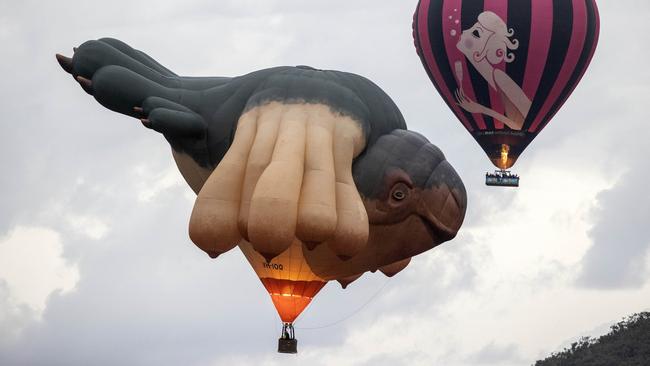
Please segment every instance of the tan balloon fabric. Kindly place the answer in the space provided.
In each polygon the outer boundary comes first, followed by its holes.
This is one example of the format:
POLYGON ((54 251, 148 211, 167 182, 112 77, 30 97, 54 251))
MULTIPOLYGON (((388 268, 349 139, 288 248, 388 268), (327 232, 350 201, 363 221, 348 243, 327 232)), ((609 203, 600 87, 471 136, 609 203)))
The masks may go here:
POLYGON ((301 191, 296 236, 305 242, 317 244, 325 241, 333 236, 337 223, 336 200, 336 178, 333 154, 326 153, 333 145, 334 122, 330 112, 323 109, 316 112, 310 117, 307 128, 304 181, 301 191))
POLYGON ((354 256, 368 243, 368 217, 354 182, 351 171, 352 161, 362 151, 362 144, 361 131, 354 129, 348 124, 336 124, 334 147, 334 157, 337 181, 336 182, 336 203, 338 220, 334 238, 327 243, 330 249, 341 259, 348 259, 354 256))
POLYGON ((251 201, 249 216, 248 237, 256 250, 268 259, 286 250, 292 242, 295 236, 298 212, 298 203, 303 178, 306 132, 306 124, 308 117, 308 108, 304 108, 300 105, 292 105, 284 108, 271 161, 260 177, 255 187, 251 201))
POLYGON ((255 109, 259 115, 257 123, 259 124, 258 130, 246 164, 246 170, 245 177, 242 189, 242 194, 238 219, 240 233, 244 238, 248 239, 248 224, 251 200, 257 183, 262 174, 271 161, 272 156, 278 132, 284 106, 279 103, 269 103, 264 109, 258 108, 255 109))
POLYGON ((189 223, 189 234, 192 241, 203 250, 209 253, 219 254, 232 249, 241 239, 237 225, 237 219, 245 170, 245 164, 248 159, 250 148, 253 143, 257 125, 257 111, 251 111, 242 115, 231 147, 217 167, 212 173, 199 192, 189 223))
POLYGON ((269 261, 287 249, 296 237, 311 245, 325 242, 341 258, 353 257, 366 243, 368 236, 368 220, 363 203, 354 183, 351 170, 353 160, 366 146, 360 123, 321 104, 269 102, 251 109, 242 115, 231 147, 199 192, 190 223, 190 236, 197 245, 208 252, 222 252, 231 248, 242 237, 269 261))

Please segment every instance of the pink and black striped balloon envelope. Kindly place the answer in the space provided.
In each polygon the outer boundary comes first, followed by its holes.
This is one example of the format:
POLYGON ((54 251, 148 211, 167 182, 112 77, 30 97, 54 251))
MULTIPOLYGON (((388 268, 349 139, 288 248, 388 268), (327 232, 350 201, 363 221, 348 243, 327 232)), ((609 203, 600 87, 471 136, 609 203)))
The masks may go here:
POLYGON ((413 29, 416 49, 431 80, 449 107, 484 150, 494 165, 503 170, 510 168, 522 152, 560 109, 583 76, 593 56, 599 36, 599 17, 595 0, 420 0, 414 16, 413 29))

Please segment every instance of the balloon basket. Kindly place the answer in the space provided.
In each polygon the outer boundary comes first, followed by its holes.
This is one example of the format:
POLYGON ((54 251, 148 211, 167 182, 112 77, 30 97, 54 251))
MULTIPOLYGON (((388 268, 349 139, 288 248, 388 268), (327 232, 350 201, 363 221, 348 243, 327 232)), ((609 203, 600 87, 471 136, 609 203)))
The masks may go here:
POLYGON ((297 352, 297 339, 285 339, 282 338, 278 339, 278 353, 292 354, 296 354, 297 352))
POLYGON ((499 170, 492 173, 486 173, 486 178, 485 183, 487 186, 510 187, 519 187, 519 181, 520 179, 518 175, 514 174, 509 171, 503 170, 499 170))
POLYGON ((278 353, 293 354, 297 354, 297 339, 295 339, 295 333, 294 328, 292 323, 283 323, 282 334, 281 338, 278 339, 278 353))

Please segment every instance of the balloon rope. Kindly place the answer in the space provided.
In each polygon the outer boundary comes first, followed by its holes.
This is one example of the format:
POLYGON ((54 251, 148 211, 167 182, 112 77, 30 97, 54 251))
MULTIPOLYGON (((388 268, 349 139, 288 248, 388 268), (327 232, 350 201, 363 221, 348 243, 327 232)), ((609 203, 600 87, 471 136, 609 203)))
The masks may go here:
POLYGON ((326 328, 331 327, 347 320, 355 315, 368 305, 371 302, 381 293, 388 284, 392 278, 389 277, 383 285, 363 304, 358 308, 351 313, 344 317, 334 322, 326 324, 321 326, 313 327, 295 327, 295 329, 306 330, 313 330, 326 328))

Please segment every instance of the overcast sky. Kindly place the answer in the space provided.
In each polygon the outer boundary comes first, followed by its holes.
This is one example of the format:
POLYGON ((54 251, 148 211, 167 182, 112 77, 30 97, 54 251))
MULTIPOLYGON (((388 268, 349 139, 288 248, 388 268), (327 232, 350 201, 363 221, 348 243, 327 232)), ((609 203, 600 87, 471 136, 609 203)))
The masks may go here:
POLYGON ((600 335, 623 316, 650 309, 650 191, 648 110, 650 106, 650 38, 646 29, 650 8, 648 0, 599 1, 602 25, 599 48, 587 75, 562 110, 520 158, 514 170, 524 178, 517 191, 484 187, 484 174, 492 165, 475 142, 445 106, 425 74, 412 44, 411 19, 417 1, 300 1, 296 0, 160 1, 0 1, 0 71, 0 166, 0 364, 5 365, 376 365, 527 365, 558 350, 583 334, 600 335), (355 72, 372 79, 394 98, 410 126, 440 147, 464 180, 470 198, 466 221, 456 239, 415 258, 404 272, 389 280, 379 273, 366 275, 343 291, 337 283, 327 284, 297 323, 299 355, 276 354, 279 320, 269 298, 241 253, 235 250, 212 261, 188 240, 187 225, 194 197, 174 165, 169 146, 159 134, 143 128, 137 121, 108 111, 83 92, 55 61, 54 53, 72 54, 72 47, 105 36, 116 37, 145 52, 179 74, 232 76, 275 65, 304 65, 355 72))

